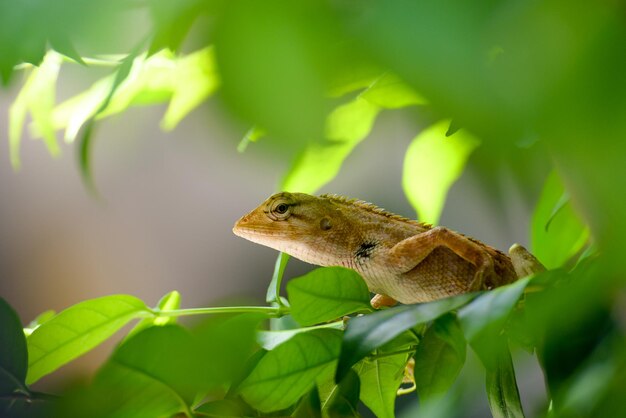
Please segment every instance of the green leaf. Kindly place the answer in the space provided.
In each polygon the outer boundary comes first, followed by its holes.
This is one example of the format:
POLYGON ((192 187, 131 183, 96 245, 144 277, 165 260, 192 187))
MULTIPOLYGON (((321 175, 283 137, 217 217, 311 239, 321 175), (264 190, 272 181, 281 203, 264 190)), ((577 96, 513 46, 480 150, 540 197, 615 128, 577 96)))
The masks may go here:
POLYGON ((217 90, 219 83, 219 79, 216 68, 213 48, 208 47, 174 60, 175 67, 171 71, 171 79, 173 80, 172 91, 172 97, 166 112, 161 123, 161 128, 167 131, 174 129, 182 119, 198 106, 208 97, 217 90))
POLYGON ((262 347, 267 350, 272 350, 277 346, 283 343, 299 333, 305 332, 309 332, 316 329, 325 328, 343 330, 344 326, 344 322, 342 320, 327 324, 310 327, 303 327, 286 330, 259 331, 257 334, 257 340, 262 347))
MULTIPOLYGON (((177 319, 175 316, 167 317, 154 316, 141 319, 129 333, 125 337, 126 340, 135 334, 142 330, 152 326, 162 326, 176 323, 177 319)), ((181 294, 177 291, 172 291, 163 296, 159 301, 157 305, 156 311, 165 311, 179 309, 181 301, 181 294)))
POLYGON ((55 102, 55 92, 56 82, 61 64, 61 57, 54 52, 50 51, 46 55, 44 60, 40 66, 32 69, 28 78, 9 110, 9 138, 11 161, 14 169, 19 169, 21 164, 20 157, 20 146, 23 128, 27 113, 30 112, 32 119, 32 125, 36 135, 43 137, 50 153, 54 156, 58 155, 60 151, 56 138, 52 117, 52 113, 55 102))
POLYGON ((412 142, 405 155, 403 174, 403 189, 408 199, 417 212, 418 217, 421 221, 433 224, 437 224, 443 209, 448 190, 460 176, 471 153, 481 142, 468 133, 462 130, 457 132, 452 136, 446 137, 450 121, 441 121, 418 134, 412 142))
POLYGON ((272 279, 267 289, 266 296, 266 303, 277 303, 279 306, 283 304, 282 300, 280 296, 280 291, 283 277, 285 269, 290 257, 288 254, 280 252, 278 256, 275 264, 275 268, 273 274, 272 279))
POLYGON ((298 334, 265 355, 252 372, 240 386, 240 393, 249 404, 263 412, 277 411, 291 406, 301 397, 310 390, 316 377, 328 368, 333 367, 339 353, 341 342, 341 333, 334 330, 317 330, 310 332, 298 334))
POLYGON ((371 103, 381 107, 391 109, 400 108, 413 105, 424 105, 429 103, 423 97, 414 91, 411 87, 406 84, 395 75, 390 73, 386 73, 381 76, 363 92, 360 95, 361 98, 366 100, 371 103))
POLYGON ((395 402, 397 395, 397 391, 403 379, 405 367, 410 354, 405 351, 416 345, 418 340, 411 332, 405 332, 404 334, 376 350, 373 355, 365 358, 354 367, 360 377, 361 385, 360 399, 378 418, 395 418, 395 402))
POLYGON ((227 399, 221 399, 223 400, 218 400, 207 402, 194 409, 194 411, 198 416, 203 417, 205 416, 217 418, 237 418, 246 416, 244 409, 238 402, 227 399))
POLYGON ((25 338, 18 315, 4 299, 0 297, 0 395, 10 395, 16 391, 29 393, 25 385, 25 380, 27 371, 28 357, 25 338))
POLYGON ((281 182, 280 190, 308 193, 313 193, 330 181, 337 175, 344 160, 350 153, 370 132, 376 117, 380 109, 359 97, 352 101, 336 108, 328 117, 326 121, 326 128, 325 141, 315 141, 310 143, 296 159, 281 182))
POLYGON ((322 411, 323 417, 333 418, 356 417, 361 417, 357 410, 361 385, 358 374, 351 369, 341 382, 333 388, 329 396, 323 404, 322 411))
POLYGON ((28 337, 35 329, 55 316, 56 312, 53 310, 47 310, 37 316, 34 320, 30 322, 28 326, 24 328, 24 334, 28 337))
POLYGON ((476 296, 475 294, 465 294, 422 304, 399 306, 352 319, 349 322, 343 340, 336 378, 339 381, 351 367, 377 348, 392 340, 402 333, 420 324, 426 323, 436 319, 446 313, 462 306, 476 296))
POLYGON ((369 301, 370 293, 364 281, 359 274, 352 270, 341 267, 328 267, 316 269, 301 277, 291 280, 286 287, 291 307, 291 314, 300 325, 307 326, 332 320, 352 313, 371 310, 369 301))
POLYGON ((458 376, 465 362, 466 352, 466 343, 461 329, 454 314, 447 314, 435 321, 425 333, 418 346, 414 357, 415 361, 414 374, 417 391, 421 403, 424 404, 439 400, 450 388, 458 376))
POLYGON ((152 327, 139 332, 120 346, 98 372, 91 385, 79 393, 66 397, 60 416, 85 416, 101 418, 148 417, 163 417, 183 413, 187 416, 192 416, 190 405, 196 398, 203 385, 200 365, 205 357, 189 332, 176 324, 162 327, 152 327))
MULTIPOLYGON (((170 393, 188 406, 193 402, 197 392, 202 386, 201 382, 203 378, 198 362, 204 355, 199 348, 191 334, 185 329, 177 325, 169 325, 161 327, 151 327, 140 332, 120 346, 96 378, 101 383, 109 384, 113 381, 117 382, 121 375, 140 375, 165 385, 169 388, 170 393), (109 366, 116 370, 108 370, 109 366)), ((131 382, 127 382, 129 389, 134 386, 131 382)), ((128 394, 129 398, 134 395, 132 391, 128 394)), ((136 386, 137 390, 142 386, 136 386)))
POLYGON ((264 127, 279 139, 304 141, 321 137, 323 133, 323 124, 326 111, 326 102, 323 96, 324 88, 322 77, 318 69, 318 53, 324 53, 326 45, 320 45, 320 38, 325 35, 314 29, 316 24, 325 24, 325 8, 321 4, 309 2, 288 2, 269 0, 261 3, 251 0, 244 0, 235 2, 227 2, 215 28, 216 55, 223 82, 222 92, 226 103, 245 120, 264 127), (308 24, 301 24, 305 15, 308 24))
POLYGON ((320 399, 319 392, 316 385, 309 393, 302 398, 298 406, 294 412, 291 416, 293 418, 322 418, 321 407, 321 403, 320 399))
POLYGON ((27 339, 29 358, 29 367, 26 381, 30 384, 90 350, 108 338, 132 319, 150 312, 142 301, 129 295, 113 295, 81 302, 61 312, 54 317, 37 328, 27 339))
POLYGON ((214 388, 230 384, 243 373, 246 361, 252 354, 257 347, 256 340, 256 334, 259 324, 267 318, 261 314, 241 314, 225 319, 219 318, 210 320, 193 330, 194 334, 199 341, 203 356, 211 361, 203 365, 204 384, 210 388, 214 388))
POLYGON ((486 375, 486 387, 489 404, 493 418, 524 418, 524 415, 521 403, 511 356, 506 341, 499 341, 496 357, 495 368, 492 369, 488 368, 486 375))
POLYGON ((529 282, 531 277, 526 277, 513 283, 484 293, 472 302, 460 310, 458 317, 467 340, 477 352, 485 366, 489 368, 494 359, 493 346, 493 340, 500 335, 508 319, 529 282))
POLYGON ((531 222, 531 245, 535 256, 550 270, 561 266, 582 249, 589 237, 589 229, 575 211, 560 179, 554 170, 546 179, 543 190, 534 210, 531 222))
POLYGON ((244 137, 237 146, 237 150, 239 153, 243 153, 251 142, 256 142, 267 134, 265 130, 255 125, 247 131, 244 137))

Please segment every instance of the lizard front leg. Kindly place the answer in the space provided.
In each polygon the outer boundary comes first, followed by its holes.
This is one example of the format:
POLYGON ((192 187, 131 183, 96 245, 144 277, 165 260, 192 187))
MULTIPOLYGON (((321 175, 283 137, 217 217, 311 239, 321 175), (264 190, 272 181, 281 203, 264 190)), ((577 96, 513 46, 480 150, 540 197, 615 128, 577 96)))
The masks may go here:
POLYGON ((410 271, 430 255, 432 251, 439 247, 446 247, 460 257, 475 266, 477 270, 475 275, 469 286, 470 291, 482 290, 486 276, 494 275, 493 259, 483 246, 460 234, 443 227, 436 227, 408 238, 398 243, 389 250, 388 257, 388 264, 399 273, 405 273, 410 271))

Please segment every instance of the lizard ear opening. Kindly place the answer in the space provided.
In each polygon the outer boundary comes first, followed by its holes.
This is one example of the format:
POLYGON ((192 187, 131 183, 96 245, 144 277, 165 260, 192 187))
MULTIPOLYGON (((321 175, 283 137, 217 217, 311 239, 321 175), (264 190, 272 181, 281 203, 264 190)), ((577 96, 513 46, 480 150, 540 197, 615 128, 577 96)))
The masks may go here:
POLYGON ((321 219, 320 224, 320 228, 324 231, 330 230, 332 227, 331 220, 328 218, 325 217, 321 219))

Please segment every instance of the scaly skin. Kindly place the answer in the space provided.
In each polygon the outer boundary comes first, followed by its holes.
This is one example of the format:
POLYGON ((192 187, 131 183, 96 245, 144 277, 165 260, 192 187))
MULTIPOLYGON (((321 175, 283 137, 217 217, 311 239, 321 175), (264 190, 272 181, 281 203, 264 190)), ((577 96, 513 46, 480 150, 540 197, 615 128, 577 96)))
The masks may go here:
POLYGON ((270 247, 312 264, 323 266, 341 266, 353 269, 361 274, 371 291, 378 294, 372 301, 375 306, 391 306, 397 301, 407 304, 430 301, 477 290, 489 289, 513 282, 518 278, 542 270, 543 266, 522 246, 515 244, 507 255, 479 241, 442 227, 435 227, 390 213, 369 203, 332 195, 312 196, 307 194, 282 192, 272 196, 251 212, 241 218, 232 229, 235 234, 256 243, 270 247))

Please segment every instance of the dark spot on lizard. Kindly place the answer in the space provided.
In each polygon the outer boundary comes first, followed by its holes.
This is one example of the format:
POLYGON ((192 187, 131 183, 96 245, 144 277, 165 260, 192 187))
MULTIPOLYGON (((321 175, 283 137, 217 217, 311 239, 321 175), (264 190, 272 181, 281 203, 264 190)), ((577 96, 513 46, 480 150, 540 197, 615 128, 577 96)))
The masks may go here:
POLYGON ((368 241, 370 242, 365 242, 360 245, 355 254, 356 258, 358 259, 369 258, 374 250, 378 244, 375 242, 368 241))

